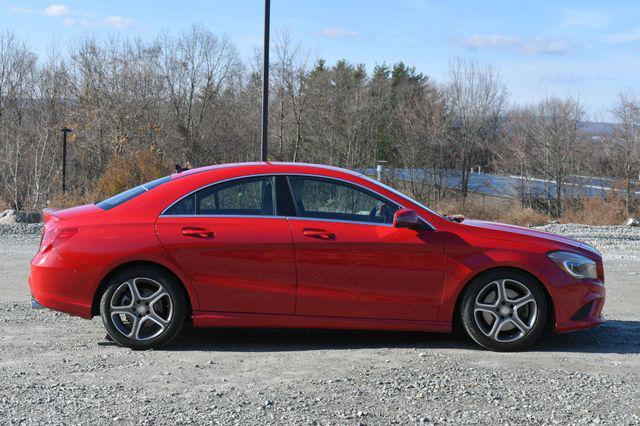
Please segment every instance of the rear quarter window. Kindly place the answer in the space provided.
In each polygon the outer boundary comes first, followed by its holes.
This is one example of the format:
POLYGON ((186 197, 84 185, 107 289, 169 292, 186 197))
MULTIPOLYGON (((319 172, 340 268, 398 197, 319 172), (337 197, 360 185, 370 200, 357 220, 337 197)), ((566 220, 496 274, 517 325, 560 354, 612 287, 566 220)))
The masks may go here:
POLYGON ((125 191, 95 204, 101 209, 108 210, 120 205, 164 183, 168 182, 171 178, 170 176, 166 176, 152 181, 125 191))

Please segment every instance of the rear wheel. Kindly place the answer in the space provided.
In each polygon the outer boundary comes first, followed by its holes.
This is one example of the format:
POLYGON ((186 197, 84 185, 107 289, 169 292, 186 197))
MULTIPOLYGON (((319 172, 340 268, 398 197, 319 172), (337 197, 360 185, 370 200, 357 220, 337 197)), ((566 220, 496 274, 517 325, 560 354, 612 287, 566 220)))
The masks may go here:
POLYGON ((496 351, 513 351, 522 349, 534 342, 542 332, 547 318, 547 304, 546 297, 538 282, 529 276, 521 272, 506 270, 498 270, 480 276, 470 283, 463 297, 461 311, 463 328, 472 339, 483 347, 496 351))
POLYGON ((129 348, 141 350, 157 348, 170 342, 181 330, 185 324, 186 310, 186 298, 181 287, 174 277, 159 269, 151 267, 142 266, 128 269, 116 275, 110 280, 102 297, 100 307, 102 320, 108 334, 118 343, 129 348))

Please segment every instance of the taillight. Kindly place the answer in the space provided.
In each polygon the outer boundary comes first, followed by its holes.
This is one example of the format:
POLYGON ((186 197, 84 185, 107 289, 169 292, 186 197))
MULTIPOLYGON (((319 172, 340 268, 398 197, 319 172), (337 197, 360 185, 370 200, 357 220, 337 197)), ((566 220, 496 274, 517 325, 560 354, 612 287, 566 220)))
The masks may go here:
POLYGON ((71 237, 78 232, 78 228, 45 228, 44 233, 41 242, 39 251, 43 253, 47 251, 52 248, 56 244, 58 244, 71 237))
POLYGON ((604 273, 604 268, 603 263, 602 261, 598 261, 596 266, 597 270, 598 279, 604 284, 604 278, 605 280, 604 273))

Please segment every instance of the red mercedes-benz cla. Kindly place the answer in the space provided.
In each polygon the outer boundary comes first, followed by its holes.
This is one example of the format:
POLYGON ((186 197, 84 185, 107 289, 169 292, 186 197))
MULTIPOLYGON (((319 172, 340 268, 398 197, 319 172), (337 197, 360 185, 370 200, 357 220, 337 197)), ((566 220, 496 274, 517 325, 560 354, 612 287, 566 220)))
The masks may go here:
POLYGON ((443 217, 397 191, 358 173, 326 166, 284 163, 248 163, 213 166, 185 171, 136 187, 99 203, 45 213, 45 230, 38 252, 31 264, 30 285, 35 304, 86 318, 100 315, 109 336, 120 344, 136 349, 156 348, 171 341, 189 320, 196 327, 281 327, 399 330, 449 332, 458 324, 476 343, 493 350, 518 350, 532 343, 544 330, 567 331, 600 324, 605 294, 602 257, 593 247, 567 238, 516 226, 443 217))

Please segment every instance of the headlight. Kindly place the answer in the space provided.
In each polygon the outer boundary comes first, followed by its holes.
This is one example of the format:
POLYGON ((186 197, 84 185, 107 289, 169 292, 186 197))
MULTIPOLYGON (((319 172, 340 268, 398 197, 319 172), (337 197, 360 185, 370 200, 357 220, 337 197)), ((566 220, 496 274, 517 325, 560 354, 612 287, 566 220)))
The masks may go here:
POLYGON ((597 269, 595 261, 587 257, 569 252, 558 251, 549 253, 548 257, 557 264, 560 268, 573 277, 580 279, 588 278, 589 279, 597 279, 597 269))

